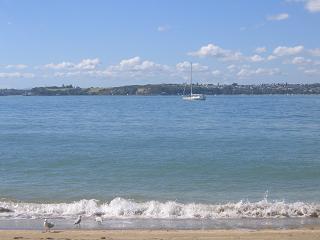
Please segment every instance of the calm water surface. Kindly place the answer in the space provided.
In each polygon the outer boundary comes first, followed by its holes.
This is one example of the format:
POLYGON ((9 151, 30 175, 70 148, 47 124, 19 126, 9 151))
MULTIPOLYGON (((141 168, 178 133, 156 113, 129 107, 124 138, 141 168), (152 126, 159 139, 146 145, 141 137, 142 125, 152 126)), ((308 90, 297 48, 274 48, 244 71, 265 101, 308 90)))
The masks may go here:
POLYGON ((320 96, 230 96, 208 97, 207 101, 195 102, 183 101, 180 97, 82 96, 52 97, 32 97, 12 96, 0 98, 0 198, 12 199, 29 202, 67 202, 83 199, 96 199, 108 201, 118 197, 140 201, 156 200, 163 201, 171 200, 183 202, 222 203, 241 200, 260 201, 268 190, 269 198, 289 201, 320 202, 320 96))

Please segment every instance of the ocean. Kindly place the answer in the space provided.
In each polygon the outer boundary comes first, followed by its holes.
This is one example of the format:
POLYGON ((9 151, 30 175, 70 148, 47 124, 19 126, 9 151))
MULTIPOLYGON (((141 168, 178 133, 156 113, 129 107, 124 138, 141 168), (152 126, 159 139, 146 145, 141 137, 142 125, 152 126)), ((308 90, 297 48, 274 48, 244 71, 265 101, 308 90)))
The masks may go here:
POLYGON ((209 96, 206 101, 184 101, 178 96, 34 96, 9 96, 0 98, 0 228, 36 228, 43 218, 53 219, 65 226, 80 214, 84 216, 84 227, 94 228, 94 216, 99 212, 108 223, 107 228, 179 228, 286 227, 320 223, 320 96, 209 96))

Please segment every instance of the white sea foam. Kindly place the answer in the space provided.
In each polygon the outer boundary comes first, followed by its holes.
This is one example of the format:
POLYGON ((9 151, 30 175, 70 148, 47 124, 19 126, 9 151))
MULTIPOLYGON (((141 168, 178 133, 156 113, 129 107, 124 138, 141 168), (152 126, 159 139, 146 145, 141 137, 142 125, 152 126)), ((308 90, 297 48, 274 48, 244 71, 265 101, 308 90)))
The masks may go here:
POLYGON ((5 218, 42 218, 46 217, 55 218, 59 217, 66 218, 72 218, 80 214, 84 215, 88 217, 93 216, 98 213, 104 218, 136 218, 175 219, 198 219, 241 218, 278 218, 301 217, 320 217, 320 204, 299 202, 289 203, 282 201, 269 201, 265 199, 258 202, 241 201, 236 203, 218 204, 206 204, 194 203, 184 204, 173 201, 162 202, 156 201, 138 202, 122 198, 116 198, 111 201, 103 203, 97 200, 82 200, 69 203, 46 204, 34 203, 25 203, 9 201, 0 201, 0 207, 12 210, 12 212, 6 212, 0 213, 0 217, 5 218))

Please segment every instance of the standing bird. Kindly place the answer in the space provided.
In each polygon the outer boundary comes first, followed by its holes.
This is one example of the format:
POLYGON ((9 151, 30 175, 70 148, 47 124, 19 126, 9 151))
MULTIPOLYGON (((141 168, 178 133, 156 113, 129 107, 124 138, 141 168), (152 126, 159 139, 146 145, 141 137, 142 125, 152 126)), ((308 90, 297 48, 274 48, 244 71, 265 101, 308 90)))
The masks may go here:
POLYGON ((50 233, 50 229, 54 227, 54 223, 47 222, 49 221, 46 219, 45 218, 44 223, 45 232, 49 231, 50 233))
POLYGON ((80 225, 82 216, 80 214, 74 223, 74 225, 77 225, 80 229, 80 225))
POLYGON ((95 220, 100 226, 102 224, 103 220, 101 216, 97 216, 95 219, 95 220))

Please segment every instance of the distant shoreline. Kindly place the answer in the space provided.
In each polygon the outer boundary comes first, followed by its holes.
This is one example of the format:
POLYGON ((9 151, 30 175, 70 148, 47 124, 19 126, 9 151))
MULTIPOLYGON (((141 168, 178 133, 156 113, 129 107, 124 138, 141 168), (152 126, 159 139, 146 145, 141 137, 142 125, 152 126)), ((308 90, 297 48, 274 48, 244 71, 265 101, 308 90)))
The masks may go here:
MULTIPOLYGON (((13 95, 30 96, 68 96, 91 95, 95 96, 99 95, 112 96, 157 96, 161 95, 166 96, 186 95, 190 94, 190 89, 183 84, 149 84, 147 85, 133 85, 117 87, 103 88, 99 87, 81 88, 68 85, 45 87, 37 87, 30 89, 0 89, 0 96, 9 96, 13 95)), ((289 84, 285 83, 252 85, 241 85, 234 83, 229 85, 199 84, 193 84, 193 92, 209 95, 320 95, 320 83, 308 84, 289 84)))

